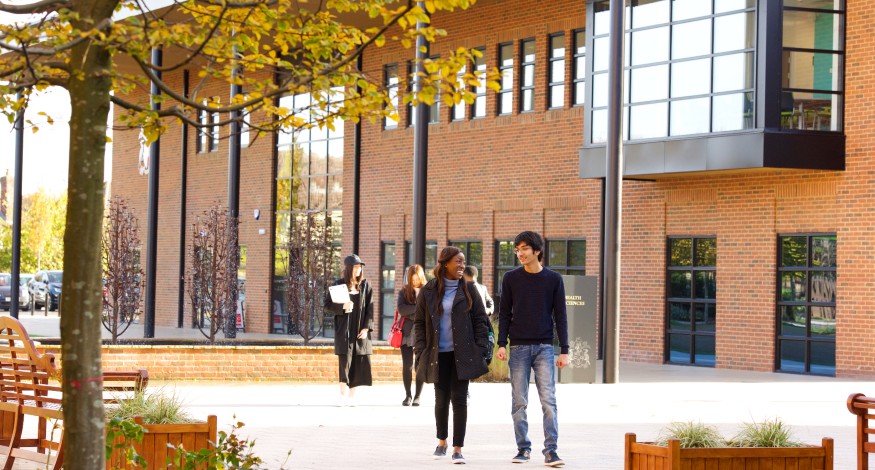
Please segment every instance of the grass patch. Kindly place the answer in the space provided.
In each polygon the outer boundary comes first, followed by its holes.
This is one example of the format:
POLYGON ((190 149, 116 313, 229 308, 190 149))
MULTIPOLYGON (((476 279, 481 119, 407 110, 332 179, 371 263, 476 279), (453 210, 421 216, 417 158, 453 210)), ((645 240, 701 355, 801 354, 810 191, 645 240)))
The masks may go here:
POLYGON ((663 446, 667 446, 669 439, 679 439, 681 448, 727 447, 727 443, 721 434, 715 427, 697 422, 690 421, 688 422, 672 422, 660 431, 655 444, 663 446))
POLYGON ((183 408, 183 401, 175 392, 167 393, 163 387, 151 392, 139 391, 130 396, 119 397, 119 403, 108 407, 106 411, 106 420, 117 418, 124 420, 132 420, 136 416, 141 416, 145 424, 176 424, 197 422, 183 408))
POLYGON ((792 431, 789 426, 784 423, 778 418, 773 418, 759 422, 743 423, 740 431, 729 441, 729 445, 736 447, 800 447, 805 445, 795 440, 792 431))

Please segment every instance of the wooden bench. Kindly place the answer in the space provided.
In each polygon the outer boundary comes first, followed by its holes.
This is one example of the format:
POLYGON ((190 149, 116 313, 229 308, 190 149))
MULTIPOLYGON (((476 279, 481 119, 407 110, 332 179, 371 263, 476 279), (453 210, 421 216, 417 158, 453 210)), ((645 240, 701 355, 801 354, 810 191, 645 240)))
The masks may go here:
MULTIPOLYGON (((53 355, 40 353, 20 322, 10 317, 0 317, 0 457, 3 470, 11 469, 14 461, 19 459, 38 463, 41 468, 60 469, 63 462, 64 438, 62 404, 62 388, 58 381, 60 374, 53 355), (24 435, 25 422, 36 422, 36 432, 24 435)), ((148 382, 148 375, 145 370, 128 372, 106 372, 102 379, 111 384, 104 389, 112 396, 103 397, 111 403, 119 399, 116 393, 129 393, 144 388, 148 382)))
POLYGON ((875 452, 875 442, 872 442, 870 437, 875 433, 875 428, 870 423, 870 419, 875 419, 875 398, 866 397, 863 393, 854 393, 849 396, 847 402, 848 411, 857 416, 856 450, 857 470, 869 470, 869 454, 875 452))

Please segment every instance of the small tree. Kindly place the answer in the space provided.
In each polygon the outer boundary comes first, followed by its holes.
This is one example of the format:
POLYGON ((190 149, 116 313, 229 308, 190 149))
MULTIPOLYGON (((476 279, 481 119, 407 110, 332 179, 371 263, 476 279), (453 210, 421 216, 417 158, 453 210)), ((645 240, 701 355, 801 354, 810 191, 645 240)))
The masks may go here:
POLYGON ((324 311, 322 305, 331 277, 333 263, 335 259, 335 250, 332 245, 333 235, 330 218, 320 212, 309 212, 295 217, 289 228, 289 241, 286 253, 287 264, 286 275, 286 304, 288 309, 290 326, 294 326, 306 344, 324 331, 324 311))
POLYGON ((117 196, 112 199, 108 210, 102 243, 103 274, 104 282, 102 320, 104 326, 112 335, 112 342, 117 342, 119 336, 125 332, 140 312, 144 278, 140 261, 141 243, 139 237, 138 221, 123 199, 117 196))
POLYGON ((211 342, 215 342, 215 336, 223 327, 228 315, 234 315, 236 308, 236 287, 237 277, 236 262, 232 264, 229 260, 236 260, 238 256, 237 233, 237 220, 230 215, 226 209, 215 206, 199 216, 193 226, 186 281, 186 285, 190 300, 192 321, 211 342))

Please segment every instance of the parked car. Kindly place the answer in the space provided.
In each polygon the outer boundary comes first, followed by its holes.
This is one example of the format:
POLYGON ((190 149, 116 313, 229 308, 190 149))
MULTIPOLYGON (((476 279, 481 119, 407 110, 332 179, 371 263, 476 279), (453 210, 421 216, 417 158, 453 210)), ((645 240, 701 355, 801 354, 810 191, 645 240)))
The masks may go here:
POLYGON ((4 310, 8 310, 10 309, 13 296, 11 289, 11 275, 7 273, 2 273, 0 276, 0 309, 4 310))
POLYGON ((45 307, 48 303, 48 310, 57 310, 60 297, 63 271, 42 270, 37 272, 31 280, 29 284, 29 290, 31 297, 31 307, 35 309, 45 307))

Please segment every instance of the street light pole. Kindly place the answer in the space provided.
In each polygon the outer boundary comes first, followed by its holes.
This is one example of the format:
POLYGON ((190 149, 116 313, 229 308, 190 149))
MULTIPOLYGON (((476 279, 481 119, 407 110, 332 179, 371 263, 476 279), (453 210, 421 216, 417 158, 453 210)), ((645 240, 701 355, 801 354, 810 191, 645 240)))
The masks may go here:
MULTIPOLYGON (((154 338, 155 332, 155 309, 157 254, 157 240, 159 193, 160 137, 150 144, 150 157, 148 167, 148 194, 147 225, 146 294, 144 304, 144 338, 154 338)), ((161 68, 163 60, 163 54, 161 48, 154 48, 152 52, 152 64, 156 67, 153 71, 157 79, 161 79, 161 68)), ((155 98, 161 93, 157 83, 153 81, 151 85, 151 110, 156 111, 160 110, 160 102, 155 98)))
MULTIPOLYGON (((413 192, 413 230, 411 244, 411 254, 412 260, 407 260, 408 264, 418 264, 425 267, 425 254, 427 199, 428 149, 428 123, 430 111, 430 106, 420 101, 415 108, 414 149, 413 165, 414 169, 413 192)), ((417 94, 422 88, 422 78, 420 74, 426 72, 422 62, 429 56, 429 44, 425 37, 421 35, 416 40, 416 57, 414 85, 417 94)), ((424 2, 417 2, 419 7, 426 11, 424 2)), ((425 26, 422 22, 417 22, 417 30, 425 26)))
MULTIPOLYGON (((25 110, 23 107, 18 110, 14 124, 15 134, 15 149, 14 188, 13 192, 12 257, 10 295, 11 300, 10 307, 10 316, 17 319, 19 315, 21 242, 21 215, 22 193, 23 155, 23 123, 25 110)), ((22 100, 22 91, 17 92, 17 100, 22 100)))
POLYGON ((607 162, 605 185, 605 238, 603 244, 605 262, 604 265, 605 337, 603 381, 607 383, 619 383, 619 377, 620 273, 621 222, 622 204, 622 182, 624 166, 623 145, 623 118, 624 14, 625 5, 623 0, 610 0, 609 72, 608 113, 608 130, 606 150, 607 162))

